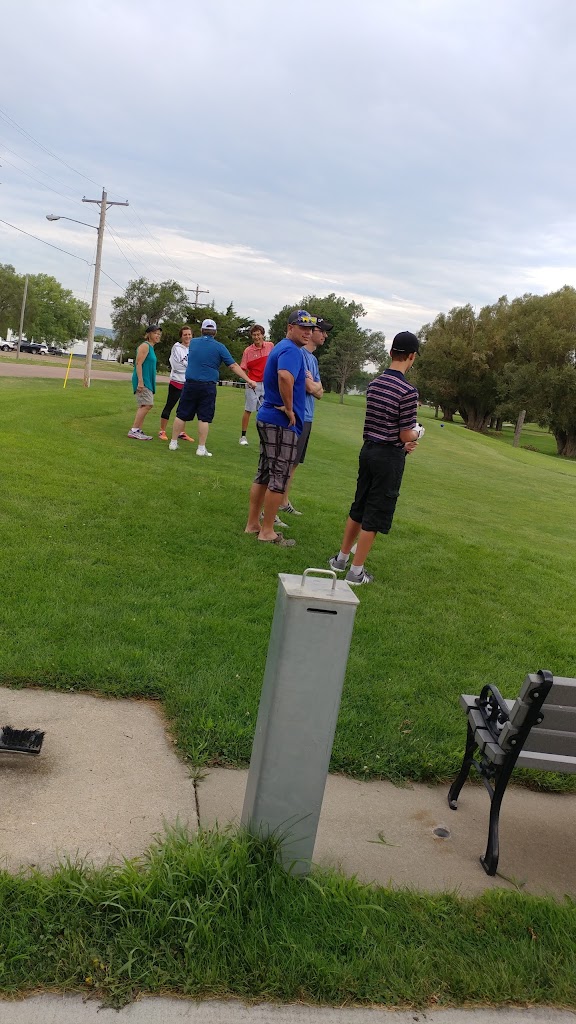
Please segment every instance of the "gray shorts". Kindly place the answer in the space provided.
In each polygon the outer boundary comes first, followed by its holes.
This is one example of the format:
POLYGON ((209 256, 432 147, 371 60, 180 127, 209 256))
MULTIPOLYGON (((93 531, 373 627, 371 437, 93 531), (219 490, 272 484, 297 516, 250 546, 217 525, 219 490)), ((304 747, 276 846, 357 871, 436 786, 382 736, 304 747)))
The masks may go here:
POLYGON ((136 391, 135 396, 137 403, 137 407, 148 406, 153 406, 154 402, 154 394, 149 388, 145 388, 141 391, 136 391))
POLYGON ((245 392, 245 411, 252 413, 257 411, 260 407, 264 393, 264 386, 263 382, 258 382, 255 390, 246 385, 245 392))

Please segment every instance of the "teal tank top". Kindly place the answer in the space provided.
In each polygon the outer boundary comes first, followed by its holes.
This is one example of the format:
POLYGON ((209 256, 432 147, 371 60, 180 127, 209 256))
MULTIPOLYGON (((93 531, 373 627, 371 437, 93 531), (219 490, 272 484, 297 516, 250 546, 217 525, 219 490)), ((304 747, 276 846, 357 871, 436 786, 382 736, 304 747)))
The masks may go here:
MULTIPOLYGON (((142 365, 142 377, 145 387, 149 389, 153 394, 155 392, 157 357, 153 346, 147 343, 149 349, 148 354, 142 365)), ((138 384, 138 378, 135 364, 132 377, 133 390, 135 394, 138 384)))

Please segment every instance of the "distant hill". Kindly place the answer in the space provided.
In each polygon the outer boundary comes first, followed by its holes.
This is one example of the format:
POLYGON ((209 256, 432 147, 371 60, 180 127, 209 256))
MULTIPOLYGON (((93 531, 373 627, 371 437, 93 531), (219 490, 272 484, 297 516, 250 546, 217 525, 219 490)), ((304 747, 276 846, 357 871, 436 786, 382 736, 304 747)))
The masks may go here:
POLYGON ((95 327, 95 335, 105 336, 113 340, 115 336, 114 330, 107 328, 95 327))

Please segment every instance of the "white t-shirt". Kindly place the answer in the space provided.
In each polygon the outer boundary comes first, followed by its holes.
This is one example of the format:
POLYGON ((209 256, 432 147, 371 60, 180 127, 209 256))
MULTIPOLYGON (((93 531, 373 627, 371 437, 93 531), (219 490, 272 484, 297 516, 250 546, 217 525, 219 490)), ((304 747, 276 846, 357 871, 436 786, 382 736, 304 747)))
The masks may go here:
POLYGON ((185 377, 188 359, 188 347, 184 345, 180 342, 176 342, 173 346, 171 351, 170 360, 171 371, 170 380, 183 384, 185 383, 185 377))

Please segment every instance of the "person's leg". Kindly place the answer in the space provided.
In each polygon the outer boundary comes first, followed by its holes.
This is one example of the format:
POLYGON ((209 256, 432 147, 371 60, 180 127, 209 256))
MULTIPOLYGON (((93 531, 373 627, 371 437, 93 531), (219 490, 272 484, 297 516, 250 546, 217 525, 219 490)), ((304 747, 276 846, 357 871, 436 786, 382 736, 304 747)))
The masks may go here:
POLYGON ((142 405, 138 407, 135 417, 132 429, 134 430, 141 429, 146 416, 153 407, 152 405, 142 405))
POLYGON ((171 381, 168 387, 168 393, 166 402, 161 414, 160 423, 161 431, 165 432, 169 419, 171 413, 174 407, 178 404, 182 394, 182 389, 176 388, 171 381))
POLYGON ((350 518, 350 515, 347 520, 341 545, 341 553, 347 556, 350 554, 352 548, 357 540, 358 536, 361 531, 361 524, 350 518))
POLYGON ((268 433, 266 439, 266 452, 269 470, 269 478, 268 487, 264 499, 264 512, 260 527, 259 540, 264 541, 274 540, 278 535, 274 528, 275 520, 286 489, 290 473, 294 466, 296 458, 298 439, 294 431, 277 427, 268 427, 268 433))
POLYGON ((361 582, 368 583, 374 578, 364 570, 364 564, 374 542, 377 532, 387 534, 391 527, 402 479, 405 461, 404 454, 392 449, 375 446, 368 452, 367 457, 371 472, 371 485, 365 501, 362 519, 362 527, 358 535, 357 547, 352 564, 346 578, 349 583, 361 582))
POLYGON ((172 439, 173 441, 177 440, 179 434, 183 431, 186 424, 186 421, 176 416, 174 420, 172 432, 172 439))
MULTIPOLYGON (((356 535, 358 539, 356 551, 352 563, 353 568, 363 567, 372 546, 376 537, 376 531, 367 531, 361 528, 356 530, 356 535)), ((359 524, 354 524, 357 528, 359 524)))
POLYGON ((187 381, 183 389, 180 393, 180 397, 173 425, 170 446, 172 450, 178 448, 178 437, 184 430, 186 423, 192 420, 196 414, 197 396, 196 382, 191 382, 187 381))
POLYGON ((250 411, 245 410, 242 417, 242 422, 241 426, 242 436, 245 435, 248 427, 251 414, 250 411))
POLYGON ((250 494, 248 518, 245 529, 245 533, 260 534, 260 522, 259 518, 267 490, 267 484, 262 484, 255 482, 251 486, 250 494))
POLYGON ((213 420, 215 412, 216 394, 216 384, 211 382, 205 382, 199 389, 200 393, 199 397, 197 414, 198 418, 198 445, 196 454, 201 455, 210 456, 211 454, 206 449, 206 442, 210 425, 213 420))
POLYGON ((310 421, 304 421, 302 432, 298 439, 296 453, 296 461, 291 470, 286 489, 283 496, 282 502, 279 508, 279 512, 286 512, 298 516, 303 514, 295 509, 289 500, 289 495, 295 471, 298 466, 304 462, 309 440, 312 424, 310 421))
POLYGON ((205 447, 210 425, 208 422, 203 421, 199 419, 198 422, 198 447, 201 448, 205 447))

